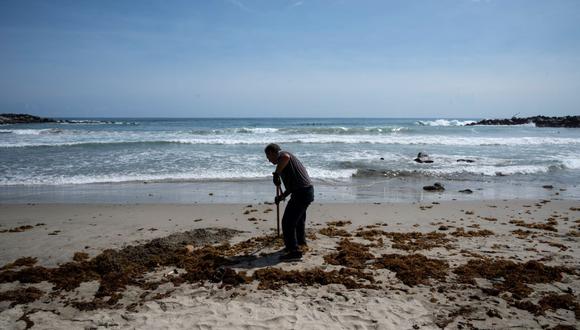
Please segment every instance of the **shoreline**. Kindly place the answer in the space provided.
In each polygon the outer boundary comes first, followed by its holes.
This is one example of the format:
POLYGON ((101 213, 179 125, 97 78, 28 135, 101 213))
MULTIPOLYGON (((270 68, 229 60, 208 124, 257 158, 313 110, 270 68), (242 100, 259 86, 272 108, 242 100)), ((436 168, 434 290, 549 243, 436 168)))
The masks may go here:
MULTIPOLYGON (((480 181, 466 180, 455 180, 433 177, 407 178, 384 179, 370 178, 357 178, 341 181, 327 181, 315 180, 315 201, 328 203, 412 202, 457 200, 474 201, 488 199, 545 199, 549 198, 580 199, 580 186, 568 183, 563 179, 558 181, 553 177, 535 181, 506 179, 504 183, 498 178, 484 179, 480 181), (440 181, 447 189, 442 192, 426 192, 421 188, 440 181), (459 191, 466 189, 472 190, 467 194, 459 191)), ((183 204, 208 203, 216 204, 225 203, 256 203, 273 200, 275 191, 270 179, 263 180, 175 182, 96 183, 90 184, 10 186, 0 186, 0 204, 52 203, 97 204, 117 203, 126 204, 142 203, 183 204)))
MULTIPOLYGON (((276 227, 275 206, 261 203, 243 204, 0 204, 1 265, 22 257, 36 257, 38 267, 66 267, 73 257, 93 258, 117 251, 138 251, 152 240, 209 228, 226 228, 238 231, 225 247, 214 251, 233 250, 238 261, 231 269, 237 274, 244 274, 246 283, 230 284, 202 280, 184 281, 190 273, 196 278, 206 270, 172 265, 155 267, 109 296, 97 298, 99 280, 87 280, 69 291, 56 289, 47 281, 27 283, 11 282, 0 283, 0 293, 29 291, 25 302, 0 301, 0 328, 20 328, 30 322, 41 328, 81 328, 107 326, 122 328, 170 328, 185 329, 194 327, 223 328, 290 328, 298 326, 315 329, 362 328, 432 329, 466 327, 550 329, 558 325, 571 327, 580 317, 570 305, 542 305, 542 299, 574 299, 580 290, 580 237, 580 202, 576 200, 499 200, 386 203, 313 203, 308 211, 309 249, 301 262, 281 263, 277 261, 280 245, 261 245, 276 227), (522 282, 524 296, 508 286, 496 288, 501 280, 479 275, 474 262, 487 264, 492 268, 507 264, 551 278, 538 282, 522 282), (331 284, 313 280, 344 268, 362 277, 360 266, 366 277, 350 283, 350 274, 327 278, 331 284), (414 265, 410 274, 387 265, 386 256, 401 258, 401 263, 414 265), (291 276, 281 282, 266 282, 259 277, 265 272, 273 276, 291 276), (458 274, 464 269, 474 272, 475 282, 464 283, 458 274), (440 264, 432 276, 425 268, 430 263, 440 264), (548 275, 558 267, 564 267, 561 275, 548 275), (536 315, 532 306, 544 306, 545 310, 536 315), (247 254, 259 247, 261 251, 254 258, 247 254), (360 257, 371 259, 356 266, 360 257), (308 282, 287 283, 301 278, 308 282), (26 228, 15 232, 8 231, 19 227, 26 228), (427 264, 416 258, 427 258, 427 264)), ((178 238, 179 245, 196 243, 178 238)), ((202 250, 194 250, 191 258, 196 258, 202 250)))

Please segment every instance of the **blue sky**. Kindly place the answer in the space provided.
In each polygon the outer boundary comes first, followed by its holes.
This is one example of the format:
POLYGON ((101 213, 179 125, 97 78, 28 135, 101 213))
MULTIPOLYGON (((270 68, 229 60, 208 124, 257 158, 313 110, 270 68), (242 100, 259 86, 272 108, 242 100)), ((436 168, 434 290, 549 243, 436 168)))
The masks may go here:
POLYGON ((47 116, 257 117, 508 117, 514 115, 580 115, 580 1, 576 0, 368 0, 229 0, 185 1, 55 0, 51 1, 3 0, 0 5, 0 112, 24 112, 47 116))

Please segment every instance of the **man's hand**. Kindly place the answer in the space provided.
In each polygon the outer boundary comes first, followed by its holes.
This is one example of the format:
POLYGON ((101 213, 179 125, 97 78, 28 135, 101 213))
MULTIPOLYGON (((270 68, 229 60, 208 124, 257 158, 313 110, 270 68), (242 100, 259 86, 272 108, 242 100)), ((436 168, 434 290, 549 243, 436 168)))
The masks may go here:
POLYGON ((273 182, 275 186, 280 186, 281 184, 280 175, 278 173, 274 172, 272 173, 273 175, 273 182))
POLYGON ((282 193, 282 195, 276 196, 275 199, 275 204, 277 204, 277 205, 286 198, 285 197, 282 193))

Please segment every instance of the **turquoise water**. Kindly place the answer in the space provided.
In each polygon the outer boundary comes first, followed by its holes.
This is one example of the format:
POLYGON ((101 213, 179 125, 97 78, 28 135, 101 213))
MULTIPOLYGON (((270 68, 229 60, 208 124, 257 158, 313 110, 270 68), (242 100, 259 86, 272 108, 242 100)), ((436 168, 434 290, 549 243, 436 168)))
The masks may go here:
MULTIPOLYGON (((493 186, 496 191, 503 185, 520 186, 546 182, 574 190, 580 180, 580 129, 538 128, 531 126, 465 126, 471 119, 316 119, 309 118, 277 119, 189 119, 96 118, 67 124, 0 125, 0 198, 11 199, 23 191, 91 191, 90 185, 101 184, 125 187, 132 184, 146 182, 164 187, 181 187, 185 184, 228 183, 242 184, 267 181, 273 168, 262 154, 266 143, 275 142, 293 152, 304 162, 317 185, 335 199, 349 199, 358 196, 349 187, 364 185, 380 191, 384 185, 402 187, 408 182, 442 181, 452 185, 493 186), (418 152, 425 152, 435 161, 431 164, 419 164, 413 161, 418 152), (471 159, 473 163, 457 162, 457 159, 471 159)), ((405 188, 398 188, 399 198, 404 198, 405 188)))

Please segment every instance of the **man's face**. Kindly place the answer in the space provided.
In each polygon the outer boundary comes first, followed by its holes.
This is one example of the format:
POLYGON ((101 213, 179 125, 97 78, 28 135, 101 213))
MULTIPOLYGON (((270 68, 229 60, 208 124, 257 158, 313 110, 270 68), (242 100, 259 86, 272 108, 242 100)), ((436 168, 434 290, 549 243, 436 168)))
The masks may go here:
POLYGON ((273 165, 277 164, 278 158, 278 152, 269 152, 265 154, 267 158, 273 165))

